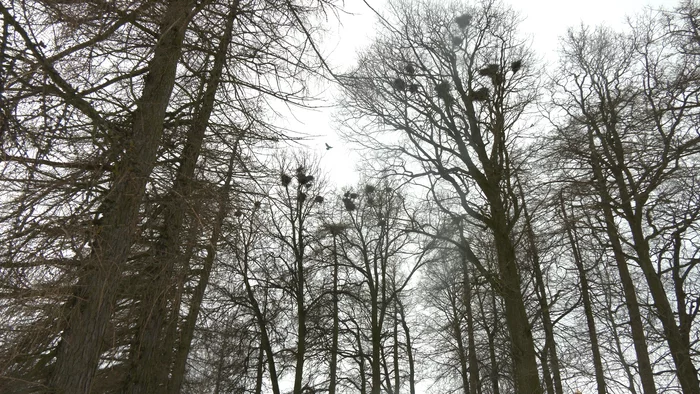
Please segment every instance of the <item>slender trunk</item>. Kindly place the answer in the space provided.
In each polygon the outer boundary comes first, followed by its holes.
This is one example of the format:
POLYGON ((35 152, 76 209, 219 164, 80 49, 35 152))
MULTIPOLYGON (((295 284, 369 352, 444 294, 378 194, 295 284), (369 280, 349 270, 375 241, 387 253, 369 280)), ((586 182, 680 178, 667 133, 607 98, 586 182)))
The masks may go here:
POLYGON ((468 346, 469 384, 469 394, 481 394, 482 390, 477 356, 476 355, 475 336, 472 307, 472 285, 470 280, 469 269, 466 258, 462 258, 463 288, 463 301, 465 309, 465 315, 467 324, 468 346))
POLYGON ((386 385, 386 391, 389 393, 393 393, 393 386, 391 376, 388 369, 388 363, 386 359, 386 353, 383 347, 380 350, 382 361, 381 366, 382 366, 384 370, 384 374, 386 385))
POLYGON ((500 394, 499 379, 500 371, 496 355, 495 342, 496 333, 499 325, 498 316, 498 312, 496 308, 496 295, 490 291, 490 295, 492 307, 492 311, 494 318, 493 326, 491 330, 487 329, 487 333, 489 350, 489 355, 491 366, 491 372, 490 377, 492 386, 493 394, 500 394))
POLYGON ((393 321, 394 328, 393 333, 393 353, 394 375, 394 393, 397 394, 399 393, 400 382, 399 367, 399 348, 398 327, 399 325, 398 318, 397 301, 395 298, 394 302, 393 321))
POLYGON ((597 192, 601 199, 601 204, 604 216, 606 231, 611 245, 622 284, 628 309, 633 340, 639 366, 639 374, 642 384, 644 394, 656 394, 656 389, 642 321, 634 284, 629 271, 615 222, 610 199, 606 187, 605 176, 601 167, 593 139, 593 135, 589 132, 589 147, 592 153, 591 162, 596 182, 597 192))
POLYGON ((221 341, 216 369, 215 387, 214 388, 213 394, 219 394, 221 391, 221 386, 223 382, 224 378, 224 373, 226 362, 226 357, 229 352, 227 351, 226 344, 227 344, 226 335, 230 329, 231 320, 227 321, 224 333, 221 336, 221 341))
POLYGON ((406 346, 407 356, 409 367, 409 390, 410 394, 416 394, 415 383, 415 366, 412 347, 411 338, 409 327, 407 322, 403 305, 399 299, 399 309, 401 320, 402 327, 406 338, 406 346))
MULTIPOLYGON (((303 384, 303 376, 306 348, 307 345, 306 340, 307 331, 306 322, 306 310, 304 289, 305 277, 304 262, 305 258, 304 253, 305 249, 304 238, 304 222, 302 212, 302 201, 297 198, 297 221, 298 227, 296 232, 297 238, 292 241, 295 243, 296 273, 296 287, 297 315, 298 319, 297 330, 297 344, 295 366, 294 394, 302 394, 303 384)), ((298 192, 301 193, 301 188, 298 192)))
POLYGON ((214 105, 229 44, 231 40, 237 5, 236 3, 231 10, 214 61, 207 87, 188 134, 173 187, 168 200, 165 204, 163 233, 155 248, 153 259, 146 271, 145 279, 150 283, 141 301, 141 314, 138 325, 137 339, 132 349, 130 374, 125 384, 124 393, 141 394, 148 394, 164 390, 168 383, 167 379, 170 365, 166 363, 173 349, 164 348, 163 331, 169 312, 169 303, 173 301, 172 280, 177 264, 184 265, 188 262, 182 261, 180 250, 180 238, 188 211, 187 206, 192 187, 196 164, 199 158, 205 134, 214 105))
POLYGON ((660 277, 654 268, 654 264, 651 259, 649 242, 644 233, 641 215, 637 215, 634 221, 628 221, 633 236, 634 246, 637 253, 639 264, 644 274, 657 311, 657 315, 662 324, 669 348, 677 370, 677 374, 683 393, 690 394, 700 394, 700 383, 698 379, 698 372, 694 365, 690 355, 690 348, 685 345, 682 334, 676 322, 674 313, 660 277))
MULTIPOLYGON (((635 387, 637 374, 636 372, 636 368, 633 370, 630 364, 625 360, 625 350, 617 330, 620 325, 616 320, 613 312, 619 303, 613 302, 610 290, 603 293, 605 300, 605 315, 609 324, 609 331, 614 341, 615 348, 615 352, 623 367, 628 383, 628 387, 627 387, 631 394, 637 394, 637 391, 635 387)), ((614 282, 610 277, 609 273, 607 269, 603 269, 601 276, 603 276, 607 284, 610 285, 614 282)))
POLYGON ((546 343, 539 355, 540 360, 542 368, 544 384, 548 394, 554 394, 554 384, 552 378, 551 372, 549 367, 548 356, 547 345, 546 343))
POLYGON ((614 178, 614 183, 619 193, 619 201, 617 205, 622 211, 632 235, 633 247, 637 255, 639 265, 644 275, 657 312, 658 317, 662 324, 669 348, 677 370, 677 376, 684 393, 700 394, 700 383, 697 372, 690 355, 690 348, 684 345, 681 333, 676 323, 675 316, 660 276, 657 272, 651 259, 649 241, 644 232, 644 225, 647 219, 643 213, 649 196, 661 185, 663 172, 670 163, 666 161, 659 162, 660 166, 653 173, 645 172, 644 175, 655 175, 648 178, 652 183, 643 188, 639 183, 635 184, 625 172, 627 164, 625 155, 626 149, 616 129, 615 116, 615 106, 611 105, 609 96, 606 96, 607 101, 600 104, 610 106, 610 119, 603 118, 607 135, 603 136, 599 129, 592 129, 589 133, 589 145, 591 149, 594 169, 597 178, 601 186, 599 191, 605 199, 604 203, 612 207, 614 200, 602 186, 606 185, 604 177, 598 176, 601 172, 601 161, 594 149, 593 132, 602 138, 604 154, 610 171, 614 178))
POLYGON ((380 354, 381 342, 381 328, 379 320, 379 315, 378 296, 375 286, 375 291, 371 291, 372 296, 371 305, 371 326, 372 354, 371 365, 372 373, 371 394, 380 394, 381 390, 381 358, 380 354))
POLYGON ((137 104, 132 120, 132 129, 125 141, 124 158, 115 166, 113 183, 106 197, 102 221, 95 230, 96 237, 92 245, 92 254, 84 264, 73 298, 66 305, 67 313, 61 338, 57 348, 55 364, 47 383, 53 392, 69 394, 90 393, 93 377, 98 367, 105 330, 112 315, 123 267, 131 250, 139 220, 139 210, 148 179, 154 167, 163 127, 165 112, 175 83, 176 69, 180 57, 184 35, 190 20, 194 0, 175 0, 169 2, 162 19, 159 38, 155 47, 142 95, 137 104))
POLYGON ((475 389, 470 385, 469 378, 469 372, 467 351, 465 348, 462 333, 461 320, 460 316, 461 314, 456 305, 456 300, 452 299, 450 301, 451 305, 453 322, 452 323, 453 336, 456 342, 459 362, 460 372, 463 387, 462 390, 464 394, 469 394, 475 389))
POLYGON ((365 369, 365 356, 364 351, 362 345, 362 339, 359 326, 358 325, 355 335, 358 347, 358 367, 360 375, 360 394, 367 394, 367 379, 365 369))
MULTIPOLYGON (((551 371, 554 393, 559 394, 563 394, 563 388, 559 362, 554 335, 554 329, 550 313, 550 306, 547 299, 547 295, 542 272, 539 251, 536 244, 534 231, 532 225, 532 221, 528 211, 522 187, 518 181, 518 186, 522 199, 522 209, 525 220, 526 231, 534 272, 536 288, 536 293, 542 314, 542 321, 545 334, 545 351, 549 355, 543 360, 543 364, 548 359, 551 364, 551 371)), ((552 390, 549 386, 547 390, 552 390)))
POLYGON ((268 334, 265 314, 260 308, 260 306, 256 299, 252 287, 248 278, 248 261, 243 262, 244 268, 243 279, 246 292, 251 308, 256 320, 261 337, 261 349, 264 351, 267 361, 272 389, 272 394, 281 394, 273 351, 271 342, 268 334))
POLYGON ((563 194, 560 193, 560 203, 564 224, 571 247, 574 260, 578 273, 580 282, 582 298, 587 324, 593 359, 598 394, 606 394, 606 385, 599 346, 597 333, 590 295, 588 281, 586 275, 586 271, 583 265, 583 260, 580 253, 576 237, 574 236, 575 228, 574 222, 569 220, 566 211, 563 194))
POLYGON ((673 255, 672 260, 673 264, 672 269, 672 273, 676 302, 679 318, 679 330, 685 347, 690 347, 690 331, 694 317, 694 316, 688 313, 686 309, 687 295, 683 287, 684 280, 683 275, 681 272, 682 267, 681 260, 682 242, 680 230, 673 233, 673 255))
POLYGON ((331 349, 330 372, 330 379, 329 394, 336 394, 337 366, 338 351, 339 321, 338 296, 338 272, 337 249, 337 242, 336 235, 333 233, 333 264, 334 262, 333 271, 333 318, 332 341, 331 349))
POLYGON ((236 157, 235 151, 229 159, 228 167, 224 184, 219 193, 219 209, 213 225, 210 241, 206 248, 207 253, 204 261, 200 277, 191 299, 190 304, 190 308, 180 333, 180 336, 174 358, 170 381, 168 383, 168 392, 171 394, 176 394, 180 392, 185 373, 187 359, 190 349, 197 321, 199 314, 216 256, 217 247, 221 233, 221 229, 225 218, 229 211, 228 204, 236 157))
POLYGON ((606 223, 606 230, 611 243, 615 259, 623 289, 630 319, 630 326, 632 333, 633 342, 639 366, 639 375, 642 383, 642 387, 644 394, 651 394, 656 393, 656 389, 646 339, 644 332, 640 309, 636 294, 634 283, 631 277, 615 225, 611 209, 606 206, 603 207, 606 223))
POLYGON ((257 364, 256 379, 255 389, 254 394, 262 394, 262 387, 264 371, 264 350, 261 344, 258 354, 257 364))

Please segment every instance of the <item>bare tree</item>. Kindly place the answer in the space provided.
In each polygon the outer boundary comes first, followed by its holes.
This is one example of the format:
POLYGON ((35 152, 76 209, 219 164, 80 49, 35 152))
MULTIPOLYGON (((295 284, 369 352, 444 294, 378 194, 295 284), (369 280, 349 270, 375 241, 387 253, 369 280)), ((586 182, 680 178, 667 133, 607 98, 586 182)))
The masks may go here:
MULTIPOLYGON (((642 18, 635 22, 630 35, 617 34, 605 29, 571 31, 567 40, 560 74, 557 104, 566 115, 558 131, 564 138, 567 152, 582 160, 583 167, 598 198, 627 299, 644 392, 656 392, 653 374, 641 321, 641 312, 628 266, 638 267, 643 274, 676 369, 677 378, 684 392, 695 393, 700 389, 689 342, 684 340, 684 330, 688 325, 687 305, 679 305, 675 311, 664 285, 664 275, 673 268, 662 268, 670 261, 671 249, 659 245, 670 245, 673 232, 684 232, 690 222, 695 220, 694 209, 678 211, 667 197, 680 184, 696 184, 692 169, 699 142, 695 122, 696 61, 675 46, 674 21, 663 25, 664 13, 642 18), (676 315, 685 323, 679 324, 676 315)), ((690 276, 693 268, 691 263, 684 272, 690 276)))
POLYGON ((518 127, 520 116, 533 100, 537 83, 533 60, 516 34, 517 18, 512 11, 493 1, 484 1, 473 7, 456 4, 441 7, 418 2, 394 3, 395 20, 384 25, 381 37, 360 59, 360 66, 343 80, 347 95, 344 103, 350 119, 360 118, 364 145, 387 146, 398 167, 404 161, 404 175, 427 178, 458 195, 461 212, 490 231, 498 248, 498 276, 490 276, 493 286, 505 300, 507 324, 512 342, 512 355, 515 367, 517 392, 540 393, 541 389, 532 335, 521 289, 521 281, 512 231, 520 216, 519 201, 513 183, 514 170, 510 148, 518 127), (391 142, 387 135, 400 143, 391 142))

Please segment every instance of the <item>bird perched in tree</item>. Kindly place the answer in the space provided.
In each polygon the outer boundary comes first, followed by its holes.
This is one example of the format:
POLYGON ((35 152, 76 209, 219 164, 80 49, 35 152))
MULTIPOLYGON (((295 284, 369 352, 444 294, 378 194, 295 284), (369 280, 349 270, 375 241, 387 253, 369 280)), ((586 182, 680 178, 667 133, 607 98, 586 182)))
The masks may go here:
POLYGON ((327 143, 325 143, 326 150, 329 150, 333 148, 332 146, 331 146, 327 143))

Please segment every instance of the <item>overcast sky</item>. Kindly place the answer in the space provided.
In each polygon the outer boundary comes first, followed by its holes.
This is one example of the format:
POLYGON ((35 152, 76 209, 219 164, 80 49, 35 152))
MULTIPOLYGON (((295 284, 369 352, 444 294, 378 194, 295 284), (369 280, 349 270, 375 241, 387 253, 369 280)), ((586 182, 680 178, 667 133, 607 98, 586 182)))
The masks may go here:
MULTIPOLYGON (((594 0, 576 1, 554 0, 505 0, 505 4, 511 4, 515 10, 519 11, 523 18, 520 30, 523 35, 531 39, 533 49, 542 58, 552 61, 556 60, 559 39, 569 27, 576 27, 582 24, 591 25, 604 24, 613 28, 621 28, 625 23, 625 18, 643 11, 645 7, 659 8, 660 7, 671 8, 680 2, 675 0, 594 0)), ((332 109, 310 113, 294 112, 300 122, 286 120, 286 126, 303 133, 317 135, 305 144, 320 155, 323 170, 328 171, 334 183, 342 186, 353 183, 357 179, 354 170, 359 160, 359 155, 341 141, 333 129, 338 127, 332 123, 332 109), (325 143, 330 144, 334 148, 326 151, 325 143)), ((341 24, 337 26, 330 26, 328 34, 324 38, 323 47, 329 63, 333 68, 346 69, 354 63, 355 53, 371 42, 377 18, 362 0, 345 0, 345 9, 348 13, 341 16, 341 24)), ((324 95, 332 102, 339 92, 331 87, 326 89, 324 95)), ((377 11, 382 12, 384 0, 367 0, 377 11)))

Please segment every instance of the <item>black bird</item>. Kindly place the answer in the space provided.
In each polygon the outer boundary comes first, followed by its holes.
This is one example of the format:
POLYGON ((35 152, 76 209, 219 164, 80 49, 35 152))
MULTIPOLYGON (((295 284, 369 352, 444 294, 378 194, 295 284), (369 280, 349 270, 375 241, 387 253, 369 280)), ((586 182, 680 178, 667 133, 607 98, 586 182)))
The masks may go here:
POLYGON ((333 148, 334 147, 330 146, 327 142, 326 144, 325 142, 326 150, 329 150, 333 148))

